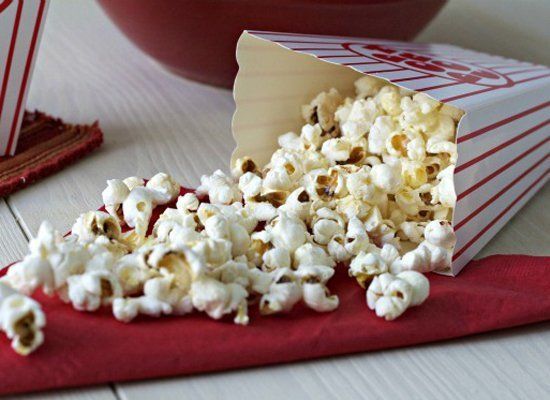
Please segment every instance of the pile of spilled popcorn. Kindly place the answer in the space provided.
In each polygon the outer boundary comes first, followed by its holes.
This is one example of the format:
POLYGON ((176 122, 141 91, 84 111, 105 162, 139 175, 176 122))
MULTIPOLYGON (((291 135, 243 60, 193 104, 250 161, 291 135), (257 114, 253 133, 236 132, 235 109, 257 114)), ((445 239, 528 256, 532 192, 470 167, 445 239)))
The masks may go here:
POLYGON ((299 302, 318 312, 334 311, 339 305, 338 296, 329 292, 327 284, 338 268, 348 268, 349 275, 366 291, 366 304, 379 316, 391 321, 403 314, 408 307, 420 305, 429 295, 429 283, 423 273, 449 268, 456 239, 450 221, 456 199, 453 183, 453 171, 456 160, 455 129, 462 112, 419 93, 412 93, 372 77, 364 77, 355 82, 356 98, 344 98, 334 89, 320 94, 301 109, 305 122, 299 135, 292 132, 282 135, 269 163, 261 168, 250 156, 236 160, 230 176, 219 170, 202 178, 196 193, 180 194, 180 186, 167 174, 159 173, 146 182, 136 177, 109 180, 102 194, 106 212, 92 211, 82 214, 76 221, 69 236, 64 237, 45 221, 29 245, 29 253, 21 262, 14 264, 0 281, 0 328, 6 333, 18 353, 27 355, 42 343, 45 318, 39 304, 29 296, 39 289, 72 305, 76 310, 90 312, 110 306, 116 319, 128 323, 141 314, 154 317, 202 312, 215 319, 232 314, 235 324, 249 324, 248 307, 258 305, 261 315, 288 312, 299 302), (175 208, 167 207, 149 230, 154 208, 175 203, 175 208))

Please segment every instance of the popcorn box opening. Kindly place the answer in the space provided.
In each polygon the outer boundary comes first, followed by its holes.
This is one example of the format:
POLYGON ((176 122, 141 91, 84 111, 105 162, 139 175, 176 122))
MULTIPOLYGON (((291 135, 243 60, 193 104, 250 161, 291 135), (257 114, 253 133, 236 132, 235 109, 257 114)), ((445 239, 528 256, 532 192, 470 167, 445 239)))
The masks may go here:
POLYGON ((49 0, 2 0, 0 4, 0 68, 2 72, 0 86, 0 156, 14 155, 16 147, 21 123, 24 112, 28 88, 42 32, 49 0))
POLYGON ((232 128, 237 145, 231 160, 247 155, 252 157, 258 164, 264 165, 278 146, 277 139, 281 134, 291 131, 298 132, 303 123, 301 106, 310 102, 318 93, 335 88, 344 96, 352 96, 353 82, 363 75, 375 76, 407 90, 424 93, 434 99, 464 111, 456 132, 458 158, 453 178, 457 199, 452 221, 457 237, 450 273, 455 276, 503 226, 547 181, 549 168, 548 151, 550 104, 550 71, 548 67, 468 50, 449 45, 411 43, 372 39, 245 31, 238 42, 237 53, 239 69, 234 88, 236 107, 232 128))

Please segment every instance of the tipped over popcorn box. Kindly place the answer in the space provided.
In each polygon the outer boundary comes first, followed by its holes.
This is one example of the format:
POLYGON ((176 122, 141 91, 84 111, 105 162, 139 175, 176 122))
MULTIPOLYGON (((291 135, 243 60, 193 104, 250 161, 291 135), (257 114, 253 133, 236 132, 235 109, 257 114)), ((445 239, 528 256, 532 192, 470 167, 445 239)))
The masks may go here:
POLYGON ((0 69, 1 73, 0 90, 0 156, 14 155, 16 147, 21 123, 24 112, 29 83, 42 32, 46 12, 48 5, 48 0, 0 0, 0 69))
MULTIPOLYGON (((399 42, 385 40, 248 31, 242 34, 237 49, 239 69, 234 88, 236 110, 233 121, 233 132, 237 145, 232 161, 244 156, 251 156, 257 164, 265 165, 282 142, 300 138, 300 129, 305 124, 324 124, 331 118, 341 121, 321 133, 336 138, 357 133, 357 123, 367 123, 362 141, 367 154, 391 164, 395 152, 402 148, 405 155, 398 167, 403 171, 411 165, 421 165, 424 171, 408 173, 405 179, 432 173, 424 160, 428 158, 451 165, 445 176, 437 176, 438 190, 424 193, 426 203, 452 202, 447 219, 451 219, 457 238, 450 269, 442 271, 455 276, 503 226, 547 181, 549 164, 550 71, 548 67, 468 50, 448 45, 399 42), (378 110, 380 121, 350 121, 357 101, 367 115, 369 104, 378 110), (369 88, 354 88, 354 82, 366 75, 383 79, 376 89, 376 98, 370 99, 369 88), (384 150, 376 150, 368 137, 375 125, 378 135, 387 128, 384 150), (321 113, 337 106, 330 118, 321 113), (380 89, 390 83, 398 87, 380 89), (299 132, 295 134, 280 135, 286 132, 299 132), (417 160, 411 153, 422 155, 417 160), (392 126, 384 129, 384 121, 392 126), (426 94, 416 96, 414 91, 426 94)), ((405 202, 403 195, 393 193, 388 195, 389 203, 398 203, 396 215, 403 214, 398 208, 405 202)), ((405 212, 407 221, 423 221, 405 212)), ((417 183, 406 183, 411 185, 417 193, 417 183)), ((334 141, 334 151, 338 151, 338 143, 334 141)))

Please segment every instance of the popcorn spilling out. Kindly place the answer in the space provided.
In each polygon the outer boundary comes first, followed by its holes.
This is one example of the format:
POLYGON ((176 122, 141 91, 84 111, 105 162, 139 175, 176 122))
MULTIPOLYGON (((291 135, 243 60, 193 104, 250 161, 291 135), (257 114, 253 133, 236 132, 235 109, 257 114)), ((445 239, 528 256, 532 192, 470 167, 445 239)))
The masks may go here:
POLYGON ((409 307, 421 305, 429 295, 429 283, 422 273, 449 268, 456 239, 450 221, 456 200, 452 174, 456 159, 455 130, 462 113, 418 93, 407 92, 373 77, 363 77, 355 83, 357 98, 344 98, 334 89, 317 96, 301 109, 305 122, 299 134, 292 132, 282 135, 269 163, 261 167, 250 156, 236 160, 229 175, 220 170, 202 178, 196 193, 179 196, 180 186, 168 175, 160 172, 147 182, 136 177, 109 180, 102 195, 106 210, 83 213, 76 221, 69 236, 65 238, 45 222, 29 245, 29 255, 10 268, 0 287, 0 326, 13 340, 15 350, 26 355, 41 343, 44 317, 38 304, 29 298, 39 287, 46 295, 55 295, 80 311, 92 312, 104 306, 111 307, 115 318, 126 323, 139 316, 184 315, 198 310, 217 320, 230 315, 236 324, 249 324, 248 308, 256 306, 261 315, 289 312, 298 302, 318 312, 331 312, 339 306, 339 298, 327 286, 339 264, 366 290, 366 304, 380 317, 393 321, 409 307), (154 224, 150 226, 155 207, 169 204, 154 224))

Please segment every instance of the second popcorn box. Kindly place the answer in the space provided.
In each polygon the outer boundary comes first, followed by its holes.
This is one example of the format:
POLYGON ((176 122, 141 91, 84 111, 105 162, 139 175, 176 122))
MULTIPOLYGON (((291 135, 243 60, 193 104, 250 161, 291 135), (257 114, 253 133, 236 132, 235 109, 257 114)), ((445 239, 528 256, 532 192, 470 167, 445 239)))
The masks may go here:
POLYGON ((15 151, 21 123, 24 111, 29 84, 44 24, 44 20, 48 5, 48 0, 0 0, 0 69, 1 73, 0 88, 0 156, 6 156, 13 155, 15 151))
POLYGON ((447 212, 457 236, 450 269, 441 272, 456 275, 504 225, 547 181, 549 165, 550 69, 543 66, 440 44, 423 44, 371 39, 247 31, 240 37, 237 50, 239 70, 233 90, 237 108, 233 121, 233 130, 237 146, 232 159, 248 155, 261 165, 266 164, 274 150, 297 135, 290 133, 281 138, 284 132, 299 132, 303 124, 319 125, 325 141, 335 139, 331 144, 335 151, 353 150, 354 140, 360 139, 368 161, 360 160, 357 165, 382 162, 402 171, 407 180, 398 193, 391 192, 381 210, 381 217, 389 220, 393 204, 405 209, 409 206, 421 210, 394 219, 422 224, 424 211, 427 220, 433 219, 439 208, 447 212), (358 127, 352 115, 357 112, 361 114, 359 119, 364 126, 358 127), (369 81, 359 80, 364 76, 379 78, 369 81))

